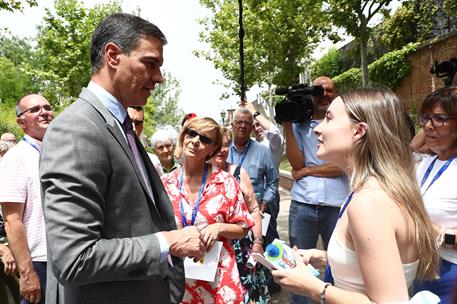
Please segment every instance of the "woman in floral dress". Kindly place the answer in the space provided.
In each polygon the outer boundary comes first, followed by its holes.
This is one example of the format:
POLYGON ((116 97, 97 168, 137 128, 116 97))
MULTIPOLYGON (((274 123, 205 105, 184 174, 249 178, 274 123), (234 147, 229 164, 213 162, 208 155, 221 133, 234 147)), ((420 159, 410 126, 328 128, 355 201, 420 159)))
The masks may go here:
POLYGON ((177 150, 178 158, 182 154, 184 160, 182 168, 163 177, 163 182, 172 203, 178 228, 182 228, 188 225, 195 225, 200 229, 205 245, 209 249, 218 239, 223 245, 214 282, 186 279, 184 296, 182 303, 186 304, 207 303, 243 303, 245 291, 240 281, 240 277, 236 264, 235 254, 230 240, 243 238, 254 224, 245 203, 239 186, 234 177, 226 172, 206 162, 220 150, 222 138, 219 125, 212 118, 197 117, 186 122, 181 131, 177 150))

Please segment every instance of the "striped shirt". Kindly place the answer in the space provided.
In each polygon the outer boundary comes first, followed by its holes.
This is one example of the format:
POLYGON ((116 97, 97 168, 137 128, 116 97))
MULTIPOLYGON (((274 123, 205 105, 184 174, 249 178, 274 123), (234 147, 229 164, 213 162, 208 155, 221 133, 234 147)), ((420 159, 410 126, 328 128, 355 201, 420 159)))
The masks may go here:
POLYGON ((39 173, 39 159, 41 146, 41 142, 34 139, 25 134, 25 139, 9 150, 3 157, 0 162, 0 203, 18 203, 25 204, 22 221, 24 225, 25 230, 32 261, 46 262, 46 246, 45 227, 41 201, 39 173))

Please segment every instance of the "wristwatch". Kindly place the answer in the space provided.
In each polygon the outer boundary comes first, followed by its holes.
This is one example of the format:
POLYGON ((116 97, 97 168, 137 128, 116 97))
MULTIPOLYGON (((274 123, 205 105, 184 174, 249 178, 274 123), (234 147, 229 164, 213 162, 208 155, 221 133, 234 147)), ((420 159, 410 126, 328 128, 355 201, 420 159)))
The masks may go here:
POLYGON ((253 119, 257 119, 255 118, 260 115, 260 112, 257 111, 253 113, 253 119))
POLYGON ((446 248, 452 248, 456 243, 456 238, 455 231, 451 229, 447 230, 446 229, 444 236, 444 244, 446 248))

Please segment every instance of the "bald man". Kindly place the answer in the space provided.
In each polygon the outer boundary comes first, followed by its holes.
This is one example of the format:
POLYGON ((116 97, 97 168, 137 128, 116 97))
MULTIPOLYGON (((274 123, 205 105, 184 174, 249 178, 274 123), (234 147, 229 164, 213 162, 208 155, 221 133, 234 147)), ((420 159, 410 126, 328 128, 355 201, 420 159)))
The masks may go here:
POLYGON ((34 94, 23 97, 16 105, 16 121, 25 134, 23 140, 9 150, 4 156, 0 164, 0 202, 5 223, 5 228, 10 248, 16 261, 20 277, 21 304, 28 303, 45 303, 46 273, 46 264, 47 258, 45 229, 40 192, 40 183, 38 171, 42 142, 45 133, 50 123, 53 119, 53 109, 48 100, 39 95, 34 94))
MULTIPOLYGON (((333 81, 329 77, 321 76, 314 80, 313 85, 321 85, 325 91, 322 97, 313 97, 314 112, 311 119, 302 123, 295 123, 287 122, 283 123, 286 140, 286 154, 292 167, 293 186, 291 192, 291 202, 289 214, 289 239, 291 246, 296 246, 301 249, 308 249, 316 247, 319 235, 321 236, 326 249, 337 220, 340 207, 348 193, 348 181, 342 170, 335 166, 326 163, 318 159, 316 155, 318 142, 313 130, 325 117, 328 108, 337 95, 333 81)), ((291 293, 290 303, 308 303, 308 298, 291 293)))

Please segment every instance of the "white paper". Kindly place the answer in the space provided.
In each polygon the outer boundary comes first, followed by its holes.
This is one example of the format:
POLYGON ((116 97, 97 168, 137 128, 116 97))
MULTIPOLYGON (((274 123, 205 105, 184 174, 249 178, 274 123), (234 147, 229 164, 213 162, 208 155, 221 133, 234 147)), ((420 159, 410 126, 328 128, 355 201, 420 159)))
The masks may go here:
POLYGON ((267 213, 263 213, 261 214, 262 220, 262 235, 265 236, 266 236, 269 225, 270 219, 271 219, 271 215, 267 213))
POLYGON ((264 266, 271 271, 272 270, 276 269, 275 265, 269 261, 261 254, 255 252, 250 255, 255 259, 253 260, 255 260, 264 266))
POLYGON ((222 242, 216 241, 213 245, 210 250, 206 252, 200 261, 194 263, 193 259, 187 257, 184 259, 184 263, 185 275, 186 279, 190 279, 201 280, 210 282, 214 282, 215 277, 218 266, 219 259, 222 247, 222 242))

